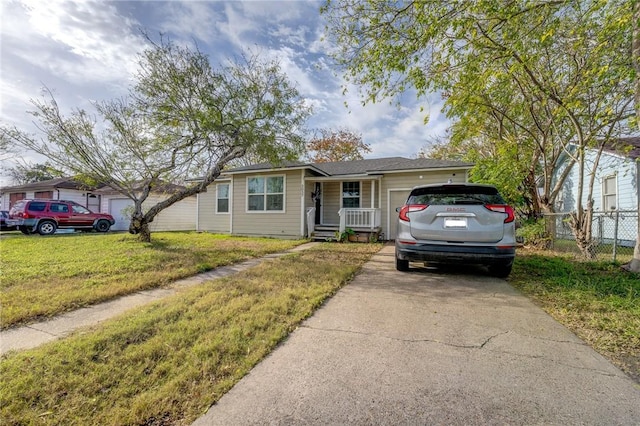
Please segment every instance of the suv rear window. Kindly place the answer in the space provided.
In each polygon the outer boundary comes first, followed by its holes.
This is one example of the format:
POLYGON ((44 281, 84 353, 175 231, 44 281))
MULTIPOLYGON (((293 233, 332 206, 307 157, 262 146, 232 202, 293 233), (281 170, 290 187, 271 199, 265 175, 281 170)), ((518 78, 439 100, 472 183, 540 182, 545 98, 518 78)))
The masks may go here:
POLYGON ((28 207, 28 210, 31 211, 35 211, 40 212, 45 211, 46 206, 46 202, 31 202, 28 207))
POLYGON ((16 209, 14 210, 23 211, 27 202, 26 200, 20 200, 16 202, 15 202, 11 208, 11 210, 16 209))
POLYGON ((498 192, 496 188, 480 186, 467 186, 446 185, 442 186, 417 188, 412 191, 406 204, 448 205, 458 205, 462 204, 471 205, 500 204, 505 204, 505 202, 498 192))

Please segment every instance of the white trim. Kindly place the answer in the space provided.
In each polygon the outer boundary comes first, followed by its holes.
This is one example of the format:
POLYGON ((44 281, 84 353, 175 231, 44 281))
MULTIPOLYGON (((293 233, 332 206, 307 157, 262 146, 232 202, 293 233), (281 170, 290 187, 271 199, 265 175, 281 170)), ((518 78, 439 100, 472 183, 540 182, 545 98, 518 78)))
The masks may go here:
POLYGON ((371 197, 370 208, 375 208, 375 180, 372 180, 371 183, 371 197))
POLYGON ((219 182, 221 183, 216 183, 215 198, 215 204, 214 213, 216 214, 225 215, 229 215, 230 213, 231 195, 231 187, 230 182, 219 182), (223 212, 219 211, 218 200, 219 202, 219 187, 222 185, 227 185, 227 199, 228 203, 226 212, 223 212))
MULTIPOLYGON (((358 193, 358 207, 355 208, 360 208, 362 207, 362 202, 363 188, 362 181, 354 180, 345 180, 340 183, 340 207, 343 208, 353 208, 355 207, 345 207, 343 203, 345 197, 344 196, 344 184, 347 183, 351 183, 356 182, 359 184, 358 193)), ((355 199, 357 197, 346 197, 355 199)))
POLYGON ((364 174, 358 174, 356 175, 339 175, 326 177, 322 176, 317 176, 305 177, 305 180, 310 181, 357 181, 362 179, 371 180, 380 180, 383 176, 372 176, 364 174))
POLYGON ((229 233, 233 235, 233 222, 234 216, 233 212, 234 208, 233 209, 234 201, 234 195, 233 197, 234 191, 235 179, 231 179, 230 184, 230 206, 229 229, 229 233))
POLYGON ((390 170, 374 170, 366 172, 369 175, 388 174, 405 173, 430 172, 436 172, 457 171, 461 170, 468 171, 474 167, 472 166, 459 166, 457 167, 447 167, 425 168, 408 169, 390 170))
MULTIPOLYGON (((286 190, 287 192, 286 183, 286 174, 253 174, 245 177, 246 188, 245 195, 245 213, 250 214, 286 214, 286 190), (283 181, 283 190, 282 194, 283 200, 282 210, 266 210, 267 205, 266 202, 266 197, 270 194, 266 192, 267 188, 267 178, 275 178, 277 177, 282 177, 283 181), (264 178, 264 193, 262 193, 264 197, 264 210, 249 210, 249 185, 248 181, 252 178, 264 178)), ((273 193, 270 195, 281 194, 279 193, 273 193)), ((253 195, 259 195, 258 193, 253 195)))
POLYGON ((305 198, 306 192, 304 176, 305 176, 305 170, 301 170, 301 205, 300 209, 301 209, 300 232, 301 237, 304 237, 305 233, 305 221, 306 215, 305 202, 305 198))
POLYGON ((224 174, 230 176, 242 174, 252 174, 252 175, 264 173, 272 173, 274 172, 285 173, 289 171, 302 170, 306 170, 310 169, 319 173, 323 175, 327 174, 312 165, 301 165, 299 166, 287 167, 265 168, 249 169, 233 171, 232 170, 224 172, 224 174))
POLYGON ((196 226, 195 228, 196 232, 199 232, 200 230, 199 216, 200 202, 200 193, 196 193, 196 226))
POLYGON ((614 195, 615 197, 615 208, 619 210, 618 187, 618 176, 617 172, 612 173, 602 177, 601 186, 601 202, 602 210, 606 212, 612 211, 606 208, 606 200, 607 196, 614 195), (615 187, 613 194, 605 194, 606 180, 613 178, 615 187))

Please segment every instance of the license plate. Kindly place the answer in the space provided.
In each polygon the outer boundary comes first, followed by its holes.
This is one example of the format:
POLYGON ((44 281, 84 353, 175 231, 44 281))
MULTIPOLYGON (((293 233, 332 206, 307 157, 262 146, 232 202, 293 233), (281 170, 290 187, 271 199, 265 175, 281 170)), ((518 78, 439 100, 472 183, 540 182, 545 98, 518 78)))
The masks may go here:
POLYGON ((458 228, 462 229, 467 228, 467 218, 462 217, 464 218, 445 218, 444 221, 444 228, 458 228))

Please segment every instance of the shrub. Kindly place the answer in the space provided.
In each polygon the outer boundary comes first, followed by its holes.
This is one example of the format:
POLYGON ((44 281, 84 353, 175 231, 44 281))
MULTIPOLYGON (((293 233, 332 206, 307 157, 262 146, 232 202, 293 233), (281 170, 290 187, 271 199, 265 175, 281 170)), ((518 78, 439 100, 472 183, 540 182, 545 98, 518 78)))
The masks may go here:
POLYGON ((531 219, 524 221, 522 225, 516 230, 516 236, 520 237, 524 240, 524 244, 531 247, 543 249, 544 248, 548 248, 551 240, 547 232, 544 218, 537 219, 531 219))

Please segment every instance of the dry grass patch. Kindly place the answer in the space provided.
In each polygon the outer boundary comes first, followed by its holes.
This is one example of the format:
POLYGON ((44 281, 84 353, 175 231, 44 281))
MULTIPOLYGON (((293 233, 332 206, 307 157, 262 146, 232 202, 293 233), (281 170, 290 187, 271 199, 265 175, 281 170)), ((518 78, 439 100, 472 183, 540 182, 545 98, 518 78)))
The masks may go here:
POLYGON ((640 383, 640 275, 623 271, 618 265, 607 262, 586 262, 578 260, 571 256, 531 251, 523 251, 518 253, 512 274, 509 281, 535 300, 551 315, 640 383))
POLYGON ((244 238, 194 232, 154 233, 152 242, 147 244, 138 242, 135 237, 127 234, 112 234, 106 235, 86 234, 64 235, 47 237, 35 236, 22 236, 0 240, 3 266, 0 270, 0 283, 1 325, 3 329, 19 324, 50 316, 145 289, 162 286, 174 280, 251 258, 289 249, 303 242, 260 238, 244 238))
POLYGON ((259 266, 233 276, 203 284, 109 322, 92 332, 79 333, 67 339, 32 350, 8 355, 1 361, 2 381, 0 385, 0 424, 189 424, 200 416, 325 300, 352 278, 359 269, 381 246, 364 244, 352 245, 324 244, 312 249, 265 262, 259 266))

